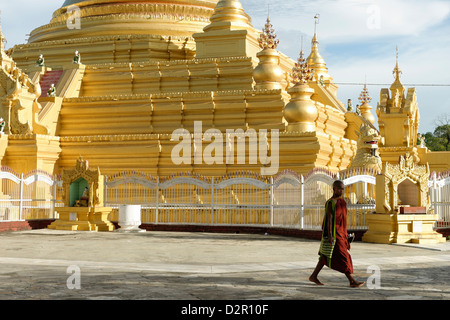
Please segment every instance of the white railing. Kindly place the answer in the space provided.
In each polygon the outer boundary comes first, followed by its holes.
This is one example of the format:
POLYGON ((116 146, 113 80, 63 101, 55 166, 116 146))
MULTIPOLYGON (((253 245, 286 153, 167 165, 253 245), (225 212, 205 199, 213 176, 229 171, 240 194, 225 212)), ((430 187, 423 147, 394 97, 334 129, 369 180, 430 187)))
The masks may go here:
POLYGON ((322 225, 324 210, 324 204, 332 195, 332 184, 337 179, 341 179, 346 187, 344 195, 348 207, 347 224, 349 229, 367 229, 367 224, 365 218, 365 214, 373 212, 375 208, 375 173, 370 171, 361 171, 353 170, 338 174, 334 174, 326 170, 320 169, 315 169, 305 176, 297 175, 290 171, 283 172, 276 176, 274 181, 275 193, 277 200, 274 210, 275 210, 279 227, 289 227, 312 230, 320 230, 322 225))
POLYGON ((29 220, 48 219, 55 218, 55 207, 62 206, 59 195, 62 183, 57 178, 42 171, 33 171, 25 175, 17 173, 6 167, 2 167, 0 171, 0 178, 1 182, 0 193, 0 221, 14 221, 29 220))
POLYGON ((436 224, 436 228, 450 228, 450 172, 440 173, 433 172, 430 179, 429 184, 431 206, 434 210, 434 211, 438 216, 438 220, 436 224))
MULTIPOLYGON (((142 223, 207 224, 269 225, 273 215, 270 205, 271 194, 273 190, 271 182, 273 180, 253 173, 241 172, 232 174, 222 177, 204 177, 199 175, 186 173, 164 178, 155 178, 139 172, 128 172, 109 177, 105 183, 105 205, 116 209, 121 204, 140 204, 142 208, 142 223)), ((117 210, 111 216, 111 221, 117 221, 117 210)))
MULTIPOLYGON (((304 178, 292 171, 284 171, 273 177, 266 177, 248 172, 240 172, 221 177, 206 177, 188 174, 169 177, 162 179, 151 177, 139 172, 128 172, 109 177, 105 184, 105 205, 116 209, 111 216, 111 221, 117 221, 119 204, 140 204, 143 210, 142 223, 210 224, 219 225, 245 225, 308 229, 320 229, 322 224, 324 203, 331 195, 331 185, 338 176, 324 170, 315 170, 304 178)), ((364 217, 366 213, 374 211, 375 176, 361 174, 351 175, 347 173, 348 177, 343 180, 347 187, 346 197, 348 204, 348 227, 352 229, 363 229, 367 227, 364 217)))
MULTIPOLYGON (((168 177, 154 177, 143 172, 129 171, 105 177, 105 205, 114 208, 109 218, 114 222, 118 221, 118 209, 120 204, 139 204, 142 208, 141 221, 146 224, 189 224, 258 226, 320 231, 323 219, 325 201, 331 197, 332 191, 331 185, 337 179, 342 180, 346 186, 344 196, 348 204, 347 227, 350 230, 367 229, 366 214, 375 211, 375 173, 365 170, 350 170, 336 174, 322 169, 316 169, 304 176, 289 170, 281 172, 275 176, 269 177, 249 172, 239 172, 219 177, 208 177, 190 173, 180 174, 168 177)), ((63 206, 61 178, 39 171, 34 171, 27 174, 19 174, 3 166, 0 171, 1 186, 0 193, 0 221, 9 221, 58 218, 54 208, 63 206)), ((432 174, 429 184, 431 205, 439 217, 436 228, 450 228, 450 174, 432 174)))

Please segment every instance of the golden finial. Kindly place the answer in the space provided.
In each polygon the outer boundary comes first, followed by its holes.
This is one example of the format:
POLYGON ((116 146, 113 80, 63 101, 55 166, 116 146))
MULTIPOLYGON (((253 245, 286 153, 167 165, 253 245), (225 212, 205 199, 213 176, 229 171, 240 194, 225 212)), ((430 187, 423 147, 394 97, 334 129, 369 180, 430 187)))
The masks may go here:
POLYGON ((330 78, 326 64, 319 52, 319 48, 318 43, 319 45, 317 34, 317 26, 319 23, 320 14, 316 14, 314 17, 315 21, 314 34, 312 41, 312 45, 311 52, 307 60, 308 64, 314 71, 317 78, 318 81, 322 75, 326 79, 330 78))
POLYGON ((315 20, 314 35, 316 35, 317 31, 317 25, 319 24, 320 18, 320 14, 316 14, 314 18, 315 20))
MULTIPOLYGON (((310 68, 305 58, 304 57, 303 49, 302 49, 301 49, 299 58, 292 70, 292 74, 291 74, 293 81, 295 85, 300 84, 304 84, 308 82, 309 81, 313 80, 313 75, 314 71, 310 68)), ((302 48, 303 48, 303 42, 302 44, 302 48)))
POLYGON ((364 84, 364 87, 359 97, 359 101, 362 103, 360 104, 369 103, 373 100, 372 99, 367 88, 366 84, 364 84))
POLYGON ((269 14, 266 23, 262 33, 261 33, 259 39, 258 37, 258 42, 261 49, 276 49, 280 41, 276 39, 277 37, 275 33, 272 25, 270 22, 269 14))
POLYGON ((398 46, 396 46, 396 65, 393 71, 394 76, 395 74, 395 79, 396 81, 400 81, 400 74, 402 74, 402 72, 400 68, 399 67, 398 63, 399 53, 398 46))
POLYGON ((398 93, 400 97, 403 95, 405 89, 404 88, 400 80, 400 76, 402 73, 402 72, 399 67, 398 60, 399 55, 398 52, 398 45, 396 48, 396 65, 393 71, 393 76, 394 74, 395 80, 393 84, 392 84, 390 88, 393 96, 397 93, 398 93))

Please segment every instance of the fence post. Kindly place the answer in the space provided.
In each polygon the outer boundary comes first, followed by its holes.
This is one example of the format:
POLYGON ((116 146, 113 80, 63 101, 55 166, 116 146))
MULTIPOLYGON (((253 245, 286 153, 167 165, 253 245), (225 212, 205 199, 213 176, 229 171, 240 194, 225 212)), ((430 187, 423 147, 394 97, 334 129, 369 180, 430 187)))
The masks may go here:
POLYGON ((214 177, 212 177, 211 180, 211 224, 214 224, 214 177))
POLYGON ((20 194, 19 205, 19 220, 22 220, 23 216, 23 197, 24 181, 23 177, 24 177, 23 173, 21 173, 20 183, 19 196, 20 194))
POLYGON ((300 227, 302 231, 304 228, 304 177, 302 174, 300 177, 300 193, 301 191, 300 200, 300 205, 301 223, 300 227))
POLYGON ((270 225, 273 226, 274 224, 274 183, 273 176, 271 176, 270 179, 270 225))
POLYGON ((438 214, 438 220, 439 219, 441 219, 440 214, 438 213, 437 202, 437 198, 438 194, 437 189, 436 172, 433 172, 433 194, 432 198, 433 200, 434 214, 438 214))
POLYGON ((105 208, 107 205, 107 179, 108 181, 106 174, 104 177, 104 197, 103 201, 105 208))
POLYGON ((156 212, 155 223, 158 224, 159 222, 159 176, 157 176, 156 189, 156 212))
POLYGON ((56 206, 57 188, 57 182, 56 175, 54 175, 53 178, 53 191, 52 208, 52 218, 55 219, 56 217, 55 210, 56 206))

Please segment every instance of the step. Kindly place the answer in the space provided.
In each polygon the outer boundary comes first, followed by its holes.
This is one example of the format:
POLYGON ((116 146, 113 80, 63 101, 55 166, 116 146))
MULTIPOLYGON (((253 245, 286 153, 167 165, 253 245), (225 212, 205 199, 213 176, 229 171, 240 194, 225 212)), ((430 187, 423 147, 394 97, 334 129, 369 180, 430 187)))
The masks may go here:
POLYGON ((43 77, 41 78, 40 83, 41 89, 43 96, 47 96, 47 93, 52 83, 53 83, 56 87, 63 73, 63 70, 53 70, 45 73, 43 77))

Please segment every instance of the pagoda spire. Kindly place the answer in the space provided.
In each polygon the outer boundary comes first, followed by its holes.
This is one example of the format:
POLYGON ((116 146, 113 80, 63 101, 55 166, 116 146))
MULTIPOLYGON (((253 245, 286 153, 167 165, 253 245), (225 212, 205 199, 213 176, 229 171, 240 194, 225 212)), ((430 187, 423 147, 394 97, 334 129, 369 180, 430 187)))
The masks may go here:
POLYGON ((313 80, 314 71, 310 68, 304 56, 303 47, 300 52, 300 55, 292 70, 292 74, 291 75, 295 86, 296 85, 307 84, 309 80, 310 81, 313 80))
POLYGON ((279 41, 271 23, 269 15, 268 14, 265 26, 261 33, 259 39, 258 37, 258 42, 261 49, 276 49, 279 43, 279 41))
POLYGON ((229 29, 246 29, 251 28, 251 18, 246 14, 242 5, 239 0, 220 0, 217 4, 213 14, 210 19, 211 23, 203 29, 205 32, 214 30, 229 29))
POLYGON ((255 89, 264 89, 268 90, 275 89, 282 89, 282 82, 285 76, 280 64, 280 56, 276 49, 279 43, 268 14, 266 25, 258 39, 259 46, 262 50, 256 54, 256 55, 259 60, 258 66, 254 69, 253 76, 256 84, 255 89))
POLYGON ((401 69, 399 67, 399 62, 398 64, 399 58, 398 60, 399 56, 398 45, 396 48, 396 64, 394 69, 393 72, 395 79, 393 83, 390 88, 393 97, 394 96, 395 96, 398 91, 399 96, 403 97, 403 96, 405 89, 403 85, 400 80, 400 76, 402 73, 401 69))
POLYGON ((367 88, 366 82, 360 95, 359 100, 361 104, 359 108, 362 117, 366 119, 368 121, 373 125, 375 123, 375 119, 371 111, 372 107, 368 104, 372 101, 372 99, 367 88))
POLYGON ((219 0, 210 19, 210 24, 204 27, 202 32, 192 34, 196 44, 196 58, 243 57, 252 57, 252 62, 257 63, 256 58, 254 55, 260 48, 258 44, 258 34, 252 26, 250 17, 245 11, 239 0, 219 0))
POLYGON ((319 23, 320 15, 316 14, 314 18, 315 20, 314 31, 314 35, 312 39, 312 47, 311 52, 308 58, 307 57, 307 62, 310 68, 314 70, 316 76, 316 80, 320 80, 321 75, 324 81, 331 78, 328 73, 328 69, 327 69, 325 61, 319 52, 319 43, 317 35, 317 26, 319 23))
POLYGON ((363 91, 362 89, 359 99, 359 101, 362 103, 360 104, 370 103, 372 99, 367 88, 366 82, 364 85, 363 91))
POLYGON ((315 122, 318 116, 318 111, 315 103, 311 98, 315 90, 308 85, 309 81, 313 80, 313 71, 309 68, 308 63, 303 56, 303 50, 301 49, 299 58, 293 69, 291 74, 294 84, 294 86, 288 89, 288 92, 291 96, 290 102, 286 104, 284 111, 284 119, 288 122, 287 131, 292 132, 299 132, 303 133, 308 132, 314 132, 316 129, 316 124, 315 122))

